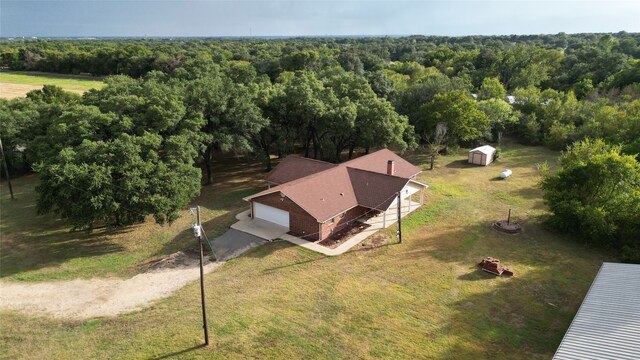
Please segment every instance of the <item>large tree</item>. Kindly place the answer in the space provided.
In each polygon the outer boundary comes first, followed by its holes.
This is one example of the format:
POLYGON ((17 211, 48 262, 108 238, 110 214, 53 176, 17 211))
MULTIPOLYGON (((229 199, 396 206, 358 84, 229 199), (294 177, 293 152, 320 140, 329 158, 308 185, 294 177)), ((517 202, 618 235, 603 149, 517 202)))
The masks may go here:
POLYGON ((481 111, 478 107, 478 103, 467 93, 461 90, 456 90, 449 92, 435 95, 432 101, 422 107, 420 117, 416 123, 416 131, 424 140, 428 140, 435 131, 437 124, 441 123, 446 124, 449 144, 459 144, 465 142, 471 142, 482 138, 489 127, 490 121, 486 114, 481 111))
POLYGON ((76 228, 90 229, 100 225, 126 225, 145 220, 145 215, 152 215, 158 223, 171 222, 177 218, 179 209, 187 205, 188 201, 199 193, 201 172, 194 166, 198 145, 198 130, 203 124, 202 118, 185 110, 179 88, 166 83, 163 75, 151 73, 142 80, 134 80, 124 77, 111 78, 104 89, 87 94, 84 104, 73 105, 45 123, 46 132, 32 140, 28 146, 37 149, 38 161, 33 168, 39 173, 38 198, 38 211, 42 213, 52 211, 67 219, 76 228))
POLYGON ((640 164, 633 156, 621 155, 619 147, 607 145, 601 140, 591 140, 587 139, 571 146, 562 155, 560 160, 562 167, 557 173, 546 172, 541 183, 545 202, 550 208, 553 214, 549 220, 551 224, 560 230, 578 235, 583 241, 619 248, 626 245, 638 249, 640 245, 640 164))
POLYGON ((241 82, 235 82, 226 74, 231 74, 234 78, 244 81, 250 81, 254 70, 250 65, 243 63, 234 63, 230 69, 222 69, 208 57, 202 57, 185 63, 184 67, 177 69, 173 85, 184 90, 184 102, 187 112, 204 119, 205 124, 200 133, 200 141, 203 145, 200 152, 203 159, 207 173, 207 184, 213 184, 213 175, 212 166, 215 149, 238 154, 248 153, 253 150, 253 140, 268 123, 255 103, 259 90, 257 85, 251 84, 247 85, 241 82))
POLYGON ((483 81, 477 95, 479 100, 498 99, 504 99, 506 96, 506 91, 503 85, 497 77, 485 77, 483 81))
MULTIPOLYGON (((37 107, 33 102, 23 99, 14 99, 12 100, 0 99, 0 138, 2 142, 5 158, 4 158, 11 173, 20 166, 25 171, 27 170, 29 163, 26 156, 26 146, 32 135, 30 131, 39 115, 37 107)), ((4 177, 4 171, 0 176, 4 177)))
POLYGON ((478 108, 486 115, 489 120, 488 138, 492 138, 500 142, 502 138, 503 131, 510 125, 517 124, 519 117, 519 115, 505 100, 493 98, 488 100, 483 100, 478 102, 478 108))

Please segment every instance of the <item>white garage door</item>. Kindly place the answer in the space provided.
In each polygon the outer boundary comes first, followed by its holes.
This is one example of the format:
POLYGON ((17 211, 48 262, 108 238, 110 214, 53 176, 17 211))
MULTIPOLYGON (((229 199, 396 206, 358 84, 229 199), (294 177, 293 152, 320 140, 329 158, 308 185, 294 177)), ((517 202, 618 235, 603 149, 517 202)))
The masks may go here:
POLYGON ((289 212, 269 206, 255 202, 254 203, 254 217, 268 221, 285 227, 289 228, 289 212))

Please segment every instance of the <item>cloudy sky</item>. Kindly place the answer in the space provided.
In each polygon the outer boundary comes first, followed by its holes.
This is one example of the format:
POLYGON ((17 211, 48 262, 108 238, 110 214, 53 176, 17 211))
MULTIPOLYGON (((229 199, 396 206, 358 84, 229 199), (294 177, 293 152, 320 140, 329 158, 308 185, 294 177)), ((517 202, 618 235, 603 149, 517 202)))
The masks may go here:
POLYGON ((40 1, 20 0, 0 0, 0 37, 37 37, 143 36, 250 36, 341 35, 472 35, 601 32, 640 32, 640 1, 524 1, 520 0, 502 1, 372 1, 368 0, 350 1, 275 1, 271 0, 251 1, 232 0, 224 1, 176 1, 138 0, 134 1, 98 0, 73 1, 59 0, 40 1))

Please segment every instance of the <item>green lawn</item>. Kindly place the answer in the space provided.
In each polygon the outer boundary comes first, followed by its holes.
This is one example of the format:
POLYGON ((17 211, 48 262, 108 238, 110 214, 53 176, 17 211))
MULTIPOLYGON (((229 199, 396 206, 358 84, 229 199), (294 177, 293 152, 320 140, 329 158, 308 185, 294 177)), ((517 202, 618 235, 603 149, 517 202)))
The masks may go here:
POLYGON ((88 76, 59 74, 36 72, 22 72, 2 71, 0 74, 0 86, 2 86, 2 93, 3 97, 12 97, 18 93, 23 91, 28 90, 32 87, 40 87, 46 84, 58 86, 66 90, 81 93, 93 88, 101 89, 105 85, 100 78, 88 76))
MULTIPOLYGON (((549 359, 553 354, 602 261, 617 260, 600 250, 593 250, 544 229, 541 223, 547 212, 538 189, 536 163, 554 160, 558 154, 542 148, 505 145, 502 160, 485 168, 465 164, 466 155, 442 157, 436 170, 423 172, 419 180, 430 184, 427 205, 403 220, 404 244, 394 244, 393 228, 382 233, 388 245, 373 248, 369 242, 340 257, 328 258, 281 241, 268 244, 232 261, 206 277, 208 313, 212 345, 208 348, 198 347, 202 340, 197 282, 142 311, 115 318, 75 322, 5 312, 0 314, 0 358, 96 358, 100 359, 197 358, 335 358, 526 359, 549 359), (486 256, 498 257, 517 274, 511 279, 496 278, 477 270, 473 265, 486 256), (491 221, 505 217, 509 207, 513 208, 513 219, 523 224, 525 232, 515 237, 492 231, 491 221), (505 181, 494 179, 507 166, 515 174, 505 181)), ((213 195, 221 187, 250 189, 255 183, 230 173, 221 185, 203 190, 202 204, 208 207, 206 230, 233 221, 224 211, 238 206, 240 194, 227 195, 227 205, 218 205, 222 198, 213 195)), ((31 273, 28 279, 64 272, 46 269, 67 266, 68 260, 31 270, 14 266, 12 278, 31 273)), ((68 273, 80 273, 90 265, 76 263, 68 273)), ((427 158, 415 155, 408 158, 426 168, 427 158)), ((124 250, 90 257, 97 258, 129 252, 124 250)), ((54 226, 46 221, 31 221, 39 226, 54 226)), ((19 254, 28 256, 26 251, 4 256, 4 261, 19 254)), ((17 219, 7 224, 2 225, 15 230, 17 219)), ((115 265, 111 266, 112 272, 126 274, 115 265)))

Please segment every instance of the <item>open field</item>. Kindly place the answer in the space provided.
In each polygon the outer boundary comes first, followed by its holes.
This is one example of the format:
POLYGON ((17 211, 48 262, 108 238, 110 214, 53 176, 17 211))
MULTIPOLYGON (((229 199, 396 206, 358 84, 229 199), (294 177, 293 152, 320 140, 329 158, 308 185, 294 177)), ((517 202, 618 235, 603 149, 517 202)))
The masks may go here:
POLYGON ((92 88, 101 88, 105 84, 98 78, 89 76, 75 75, 68 75, 37 72, 24 72, 2 71, 0 74, 0 98, 5 98, 9 99, 19 97, 24 97, 28 91, 41 89, 44 84, 59 86, 65 90, 81 94, 92 88))
MULTIPOLYGON (((280 241, 268 244, 224 265, 206 277, 208 314, 212 345, 201 349, 199 287, 196 282, 146 309, 119 317, 75 322, 3 312, 0 317, 0 358, 260 358, 447 358, 548 359, 553 354, 603 260, 617 260, 600 250, 593 250, 544 229, 540 222, 548 214, 536 185, 536 163, 555 160, 557 153, 538 147, 506 146, 499 162, 486 167, 469 166, 465 161, 466 155, 441 157, 435 171, 425 171, 418 179, 431 185, 426 206, 403 220, 404 244, 394 244, 393 228, 376 237, 387 246, 371 247, 371 241, 342 256, 329 258, 280 241), (516 271, 516 277, 509 279, 496 278, 476 270, 474 266, 484 256, 497 257, 516 271), (505 217, 508 207, 513 208, 513 219, 523 224, 525 232, 515 237, 492 231, 491 222, 505 217), (507 166, 515 174, 505 182, 494 179, 507 166)), ((86 238, 75 233, 69 234, 53 216, 33 217, 33 177, 17 179, 21 199, 11 205, 2 186, 2 275, 5 280, 32 280, 131 274, 131 266, 146 256, 168 252, 190 245, 187 216, 169 228, 150 224, 133 227, 120 234, 101 234, 86 238)), ((195 202, 205 206, 205 228, 211 235, 231 224, 234 211, 244 208, 240 198, 258 187, 259 166, 249 167, 240 164, 219 169, 221 184, 203 188, 203 195, 195 202)), ((428 158, 418 155, 407 157, 426 169, 428 158)))

